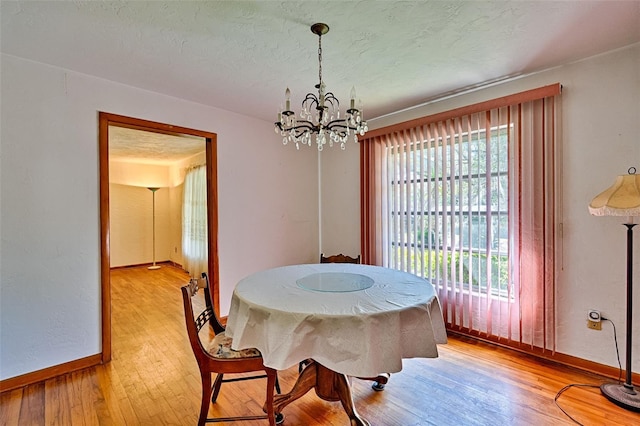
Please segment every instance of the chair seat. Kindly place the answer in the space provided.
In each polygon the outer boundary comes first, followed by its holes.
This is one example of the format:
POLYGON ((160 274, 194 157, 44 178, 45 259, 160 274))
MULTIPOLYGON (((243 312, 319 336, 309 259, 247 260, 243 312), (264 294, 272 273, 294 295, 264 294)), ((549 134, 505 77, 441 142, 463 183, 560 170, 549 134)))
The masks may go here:
POLYGON ((250 348, 239 350, 233 350, 231 347, 233 338, 226 336, 225 332, 222 332, 217 334, 207 349, 207 352, 212 356, 216 358, 225 359, 246 358, 261 357, 261 353, 255 348, 250 348))

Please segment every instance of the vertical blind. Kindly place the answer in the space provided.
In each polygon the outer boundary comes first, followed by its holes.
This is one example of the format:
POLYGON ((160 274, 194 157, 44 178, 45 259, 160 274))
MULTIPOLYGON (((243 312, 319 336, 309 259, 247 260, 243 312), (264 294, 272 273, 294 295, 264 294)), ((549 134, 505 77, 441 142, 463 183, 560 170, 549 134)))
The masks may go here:
POLYGON ((555 350, 554 315, 557 196, 558 139, 556 133, 560 85, 556 84, 369 132, 361 144, 361 173, 362 255, 364 263, 380 265, 410 272, 428 279, 436 287, 448 328, 521 347, 555 350))

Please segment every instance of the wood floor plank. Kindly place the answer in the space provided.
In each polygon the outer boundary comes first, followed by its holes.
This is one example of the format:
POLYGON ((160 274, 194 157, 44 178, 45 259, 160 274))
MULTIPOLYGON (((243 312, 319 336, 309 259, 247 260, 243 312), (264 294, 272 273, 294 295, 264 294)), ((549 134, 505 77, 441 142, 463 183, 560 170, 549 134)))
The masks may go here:
POLYGON ((49 380, 45 382, 45 424, 53 426, 62 426, 71 424, 70 411, 70 402, 68 393, 65 386, 66 378, 67 377, 63 376, 49 380))
POLYGON ((20 414, 24 389, 17 389, 12 391, 8 391, 0 394, 0 425, 15 425, 19 424, 20 414))
POLYGON ((45 387, 44 383, 39 383, 25 388, 22 397, 22 401, 20 409, 19 424, 22 425, 39 425, 44 417, 45 409, 45 395, 44 391, 45 387))
MULTIPOLYGON (((47 425, 115 425, 196 425, 199 411, 201 384, 197 365, 190 348, 184 326, 180 288, 189 278, 179 268, 163 265, 160 270, 151 271, 143 267, 112 270, 112 360, 109 364, 80 371, 16 390, 0 394, 0 426, 47 425)), ((356 410, 374 426, 504 426, 550 426, 575 424, 553 403, 556 393, 570 383, 600 384, 608 379, 468 338, 451 336, 449 344, 439 347, 440 357, 436 359, 411 359, 403 361, 403 371, 393 374, 384 392, 373 392, 370 382, 354 379, 352 386, 356 410)), ((582 424, 592 426, 625 426, 640 425, 640 414, 625 410, 607 401, 597 388, 576 388, 566 390, 559 400, 560 405, 582 424)), ((310 392, 284 409, 285 426, 348 426, 349 421, 339 402, 325 402, 310 392)), ((209 408, 210 415, 260 414, 265 395, 265 380, 224 384, 217 403, 209 408)), ((297 377, 297 365, 279 373, 283 392, 289 392, 297 377)), ((235 426, 254 426, 268 422, 251 421, 228 423, 235 426)), ((203 298, 196 302, 196 311, 205 307, 203 298)))

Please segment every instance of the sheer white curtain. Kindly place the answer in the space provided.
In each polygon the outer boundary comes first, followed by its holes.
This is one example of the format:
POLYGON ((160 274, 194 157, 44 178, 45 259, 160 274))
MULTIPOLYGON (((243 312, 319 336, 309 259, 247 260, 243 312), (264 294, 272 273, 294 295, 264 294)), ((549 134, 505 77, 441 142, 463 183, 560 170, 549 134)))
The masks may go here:
POLYGON ((202 272, 207 272, 208 258, 207 217, 206 166, 203 165, 189 170, 185 176, 182 215, 182 243, 184 268, 192 277, 199 278, 202 272))
POLYGON ((410 272, 429 279, 437 288, 448 329, 506 343, 521 348, 555 350, 555 262, 557 198, 557 158, 556 117, 560 88, 557 84, 371 132, 361 144, 362 202, 362 250, 364 263, 380 265, 410 272))

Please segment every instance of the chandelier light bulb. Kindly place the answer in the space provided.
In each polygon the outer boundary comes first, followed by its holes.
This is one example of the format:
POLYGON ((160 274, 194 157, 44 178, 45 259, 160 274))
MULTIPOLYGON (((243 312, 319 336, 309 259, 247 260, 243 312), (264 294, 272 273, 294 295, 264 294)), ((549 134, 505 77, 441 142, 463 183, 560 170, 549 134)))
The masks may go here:
POLYGON ((350 94, 350 109, 354 110, 353 109, 355 108, 355 99, 356 95, 355 86, 352 86, 350 94))
POLYGON ((285 93, 286 106, 286 110, 289 111, 290 109, 290 98, 291 92, 290 94, 290 90, 287 86, 285 93))

